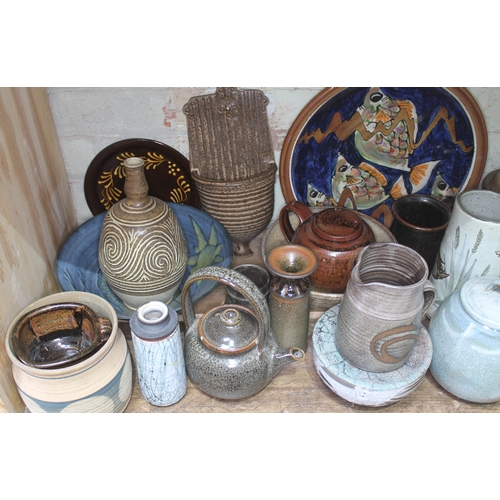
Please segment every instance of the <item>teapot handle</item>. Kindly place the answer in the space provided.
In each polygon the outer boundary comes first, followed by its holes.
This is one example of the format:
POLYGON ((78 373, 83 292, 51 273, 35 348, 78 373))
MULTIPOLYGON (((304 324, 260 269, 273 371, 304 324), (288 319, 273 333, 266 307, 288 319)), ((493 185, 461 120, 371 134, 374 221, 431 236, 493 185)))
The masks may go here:
POLYGON ((294 229, 293 229, 290 221, 289 214, 291 212, 295 213, 299 219, 301 224, 306 220, 313 215, 312 211, 305 205, 295 199, 294 201, 286 205, 281 209, 279 217, 279 222, 281 230, 284 236, 288 243, 291 243, 294 233, 294 229))
POLYGON ((196 319, 191 294, 189 289, 192 284, 200 280, 206 279, 216 281, 235 288, 251 305, 255 313, 258 325, 257 346, 261 355, 267 331, 269 331, 270 325, 269 309, 264 296, 253 282, 248 278, 242 274, 232 269, 214 266, 207 266, 192 273, 183 286, 181 298, 181 308, 183 317, 186 324, 186 331, 190 328, 196 319))

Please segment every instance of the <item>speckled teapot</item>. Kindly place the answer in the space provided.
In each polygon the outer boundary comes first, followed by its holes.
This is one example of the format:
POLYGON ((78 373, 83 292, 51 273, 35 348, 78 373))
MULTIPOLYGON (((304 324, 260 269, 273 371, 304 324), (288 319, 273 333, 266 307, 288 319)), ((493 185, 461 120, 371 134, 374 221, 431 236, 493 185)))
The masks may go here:
POLYGON ((181 301, 182 312, 186 327, 184 354, 187 373, 192 383, 211 396, 221 399, 236 400, 251 396, 263 390, 284 365, 303 358, 305 353, 299 348, 280 348, 270 327, 270 319, 268 306, 263 295, 252 281, 240 273, 231 269, 212 266, 208 266, 193 273, 183 287, 181 301), (189 288, 193 283, 204 279, 214 280, 234 288, 245 297, 252 308, 234 304, 218 306, 208 311, 200 318, 196 318, 189 288))

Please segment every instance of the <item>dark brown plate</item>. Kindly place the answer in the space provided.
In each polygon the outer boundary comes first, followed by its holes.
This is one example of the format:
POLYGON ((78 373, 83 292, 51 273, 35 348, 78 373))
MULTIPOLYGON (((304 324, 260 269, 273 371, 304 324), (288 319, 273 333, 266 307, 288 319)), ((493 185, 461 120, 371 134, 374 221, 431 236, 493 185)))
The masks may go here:
POLYGON ((84 181, 84 191, 86 200, 91 212, 95 215, 107 210, 115 203, 124 197, 125 169, 122 162, 129 157, 142 157, 145 162, 145 172, 149 187, 149 194, 167 202, 179 203, 201 208, 198 192, 194 182, 191 177, 189 160, 172 147, 157 141, 139 138, 119 141, 108 146, 99 153, 92 161, 87 170, 84 181))

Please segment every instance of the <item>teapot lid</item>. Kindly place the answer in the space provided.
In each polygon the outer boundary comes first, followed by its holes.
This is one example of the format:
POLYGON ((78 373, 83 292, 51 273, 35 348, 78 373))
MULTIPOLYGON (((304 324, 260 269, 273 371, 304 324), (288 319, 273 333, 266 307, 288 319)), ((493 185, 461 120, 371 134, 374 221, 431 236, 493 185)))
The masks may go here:
POLYGON ((231 304, 231 306, 219 306, 206 313, 200 320, 198 324, 198 333, 201 341, 208 347, 222 354, 238 354, 246 351, 252 348, 257 344, 259 325, 256 317, 250 309, 236 304, 231 304))
POLYGON ((492 278, 478 277, 467 281, 462 287, 460 291, 460 298, 463 306, 468 315, 481 324, 496 330, 500 330, 500 278, 492 278))
POLYGON ((348 209, 337 207, 333 207, 317 213, 312 220, 311 229, 319 236, 326 240, 335 241, 349 241, 359 237, 362 233, 364 223, 361 217, 354 212, 348 209))

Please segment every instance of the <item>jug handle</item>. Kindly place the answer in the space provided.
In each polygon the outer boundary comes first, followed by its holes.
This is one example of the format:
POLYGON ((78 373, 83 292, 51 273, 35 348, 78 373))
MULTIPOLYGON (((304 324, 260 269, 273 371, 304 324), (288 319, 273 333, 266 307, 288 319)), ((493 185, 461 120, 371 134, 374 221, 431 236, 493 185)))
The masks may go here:
POLYGON ((431 280, 427 280, 424 284, 423 292, 424 298, 424 302, 422 310, 422 317, 424 317, 426 313, 429 309, 434 303, 436 299, 437 291, 434 285, 429 281, 431 280))
POLYGON ((371 217, 380 222, 387 228, 389 229, 391 228, 394 217, 392 210, 385 204, 381 204, 372 212, 371 217), (381 216, 383 216, 383 221, 380 220, 381 216))
POLYGON ((263 295, 258 288, 250 279, 238 272, 232 269, 213 266, 207 266, 192 273, 183 286, 181 297, 181 308, 183 317, 186 324, 186 331, 191 327, 196 318, 193 305, 190 289, 191 285, 197 281, 206 279, 219 282, 236 289, 251 305, 256 315, 258 326, 257 344, 259 355, 262 354, 266 333, 270 327, 270 319, 268 306, 263 295))
POLYGON ((312 212, 308 207, 302 203, 296 200, 286 205, 281 209, 279 217, 279 223, 283 234, 288 243, 291 243, 294 233, 294 229, 293 229, 290 221, 289 214, 291 212, 295 213, 299 219, 301 224, 314 214, 312 212))

